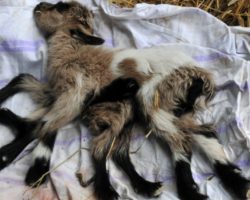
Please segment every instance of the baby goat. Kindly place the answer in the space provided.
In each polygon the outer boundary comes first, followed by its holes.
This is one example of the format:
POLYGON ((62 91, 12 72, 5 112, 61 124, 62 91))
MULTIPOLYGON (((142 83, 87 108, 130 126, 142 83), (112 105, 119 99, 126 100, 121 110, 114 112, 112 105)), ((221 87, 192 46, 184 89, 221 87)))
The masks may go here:
MULTIPOLYGON (((205 102, 210 101, 213 95, 215 86, 210 74, 199 66, 190 58, 179 52, 170 50, 166 47, 157 47, 145 49, 113 49, 91 46, 103 43, 103 39, 92 36, 91 14, 86 8, 75 2, 65 3, 61 2, 57 4, 41 3, 34 9, 35 20, 38 27, 47 39, 48 45, 48 65, 47 70, 49 94, 52 94, 53 104, 49 99, 47 102, 49 106, 43 104, 32 117, 33 121, 37 120, 41 121, 37 127, 36 131, 42 139, 57 131, 62 126, 79 116, 82 110, 85 110, 90 96, 96 96, 100 90, 119 77, 131 77, 139 83, 140 88, 136 96, 136 100, 140 108, 140 114, 150 130, 163 141, 170 146, 172 152, 176 175, 177 189, 178 194, 181 199, 206 199, 204 195, 200 194, 192 177, 190 167, 192 144, 197 144, 207 154, 224 185, 240 199, 246 199, 246 195, 249 189, 249 181, 240 175, 236 168, 227 159, 221 145, 214 136, 214 130, 205 126, 199 126, 193 123, 192 133, 181 124, 191 125, 186 121, 193 119, 188 115, 182 115, 182 108, 187 111, 197 108, 203 97, 205 102), (187 91, 197 82, 201 87, 200 93, 194 98, 187 91), (189 96, 194 105, 189 106, 189 96), (74 103, 69 105, 69 101, 74 103)), ((43 146, 43 139, 36 149, 43 149, 46 156, 51 155, 51 150, 43 146)), ((29 83, 28 79, 22 82, 29 83)))

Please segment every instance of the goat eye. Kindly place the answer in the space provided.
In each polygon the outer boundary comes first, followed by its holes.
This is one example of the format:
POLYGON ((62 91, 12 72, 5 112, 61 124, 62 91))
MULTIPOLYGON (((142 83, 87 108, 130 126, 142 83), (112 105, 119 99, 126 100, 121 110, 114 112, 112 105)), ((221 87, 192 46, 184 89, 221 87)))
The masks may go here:
POLYGON ((88 22, 87 24, 86 20, 79 20, 79 24, 80 22, 83 26, 88 27, 89 27, 88 22))
POLYGON ((81 21, 82 25, 87 26, 88 25, 86 21, 81 21))
POLYGON ((58 2, 55 6, 56 10, 61 13, 68 10, 70 6, 69 5, 69 4, 61 2, 58 2))

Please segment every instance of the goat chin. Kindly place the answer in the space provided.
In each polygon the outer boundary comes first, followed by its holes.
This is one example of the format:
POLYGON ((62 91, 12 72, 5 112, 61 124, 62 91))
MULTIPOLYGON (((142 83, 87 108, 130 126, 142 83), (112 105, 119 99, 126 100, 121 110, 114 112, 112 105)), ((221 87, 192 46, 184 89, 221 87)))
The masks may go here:
POLYGON ((95 46, 102 44, 104 40, 92 35, 93 30, 91 22, 92 15, 90 11, 76 2, 60 2, 56 4, 41 3, 35 8, 34 15, 37 26, 47 39, 48 45, 48 62, 47 71, 48 83, 42 84, 30 75, 22 74, 13 79, 7 86, 0 90, 0 103, 16 93, 22 91, 28 92, 38 105, 38 109, 26 119, 21 119, 8 112, 0 111, 0 122, 8 126, 13 125, 13 127, 20 130, 16 141, 0 149, 0 168, 2 169, 10 163, 31 139, 39 137, 39 142, 33 153, 33 163, 26 176, 26 183, 33 186, 41 174, 48 170, 50 157, 52 152, 56 133, 58 129, 85 113, 89 112, 84 121, 96 133, 91 145, 91 152, 96 172, 94 179, 95 194, 100 200, 115 199, 119 196, 110 183, 106 167, 106 159, 109 154, 115 162, 128 176, 136 192, 149 197, 159 196, 163 188, 161 182, 151 182, 144 179, 136 171, 129 157, 129 146, 131 129, 134 123, 141 123, 165 144, 170 146, 175 170, 178 196, 183 200, 198 200, 207 199, 206 195, 200 194, 197 186, 192 177, 190 164, 192 155, 192 146, 197 145, 207 156, 225 187, 238 198, 243 199, 249 194, 249 181, 236 171, 237 167, 233 165, 227 160, 222 147, 215 136, 216 131, 209 125, 198 125, 191 115, 208 103, 214 95, 215 85, 211 74, 199 66, 189 57, 182 53, 166 47, 155 47, 144 49, 112 49, 95 46), (22 130, 20 123, 29 128, 30 137, 21 135, 22 130), (114 91, 122 95, 122 98, 118 96, 110 96, 114 91), (119 78, 128 79, 124 82, 115 82, 119 78), (24 145, 17 144, 20 140, 24 140, 24 145), (16 152, 12 151, 15 147, 18 147, 16 152), (131 90, 131 79, 134 85, 131 90), (10 150, 15 153, 9 155, 10 150), (95 103, 94 99, 99 95, 95 103))

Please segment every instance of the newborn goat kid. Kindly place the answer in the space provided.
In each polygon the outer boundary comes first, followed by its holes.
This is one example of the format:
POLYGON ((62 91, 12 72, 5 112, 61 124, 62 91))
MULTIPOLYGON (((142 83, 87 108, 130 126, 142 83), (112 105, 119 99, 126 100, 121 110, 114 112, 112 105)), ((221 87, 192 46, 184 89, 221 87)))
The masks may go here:
MULTIPOLYGON (((195 66, 198 65, 190 58, 180 53, 164 47, 141 49, 126 49, 120 50, 89 46, 103 43, 103 39, 92 36, 91 13, 77 2, 66 3, 61 2, 57 4, 41 3, 35 8, 34 13, 36 24, 48 41, 48 65, 47 69, 48 85, 55 101, 49 106, 44 105, 36 111, 32 119, 43 121, 39 125, 37 131, 42 138, 52 133, 78 116, 82 110, 86 108, 88 96, 97 95, 101 89, 119 77, 130 77, 136 80, 140 86, 136 99, 140 107, 142 116, 147 123, 150 130, 171 148, 177 179, 177 187, 178 195, 183 199, 205 199, 206 197, 198 192, 191 174, 190 164, 192 141, 196 142, 208 156, 212 162, 218 175, 226 187, 231 190, 241 199, 245 199, 249 186, 249 181, 241 176, 228 161, 219 142, 209 134, 197 134, 194 138, 180 123, 178 117, 182 111, 177 105, 183 105, 187 111, 196 107, 197 103, 201 102, 201 96, 204 96, 206 103, 212 98, 214 90, 214 84, 210 74, 203 69, 195 66), (203 86, 197 99, 190 97, 195 104, 193 108, 188 108, 188 89, 198 82, 203 86), (182 176, 183 168, 188 176, 182 176), (238 191, 238 185, 243 186, 238 191), (210 147, 208 151, 205 144, 210 147), (234 185, 235 181, 239 184, 234 185), (67 102, 75 102, 70 104, 67 102)), ((49 149, 44 148, 47 156, 52 153, 49 149)))

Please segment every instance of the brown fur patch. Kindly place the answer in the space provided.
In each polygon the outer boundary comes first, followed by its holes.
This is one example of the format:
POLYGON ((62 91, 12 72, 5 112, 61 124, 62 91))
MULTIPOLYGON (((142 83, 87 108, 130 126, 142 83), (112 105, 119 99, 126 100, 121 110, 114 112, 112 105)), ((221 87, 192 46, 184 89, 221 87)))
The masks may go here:
MULTIPOLYGON (((207 101, 211 100, 211 99, 214 95, 215 88, 215 84, 210 73, 209 73, 205 70, 201 68, 193 66, 189 66, 187 67, 181 67, 177 69, 176 69, 161 82, 158 86, 158 91, 160 94, 159 106, 163 108, 168 111, 174 110, 178 104, 180 100, 185 102, 188 90, 188 89, 192 84, 192 80, 195 78, 200 78, 204 82, 202 95, 204 95, 207 101)), ((201 107, 197 106, 193 107, 198 109, 201 107)), ((196 102, 197 104, 200 102, 196 102)))
POLYGON ((131 58, 126 58, 128 59, 125 59, 118 64, 118 67, 123 73, 124 74, 128 77, 132 77, 136 79, 140 85, 141 85, 151 77, 147 75, 141 73, 136 70, 137 64, 135 60, 131 58))

